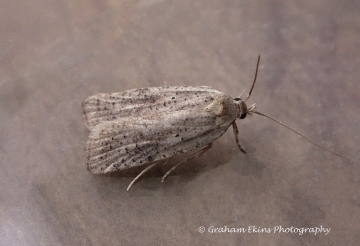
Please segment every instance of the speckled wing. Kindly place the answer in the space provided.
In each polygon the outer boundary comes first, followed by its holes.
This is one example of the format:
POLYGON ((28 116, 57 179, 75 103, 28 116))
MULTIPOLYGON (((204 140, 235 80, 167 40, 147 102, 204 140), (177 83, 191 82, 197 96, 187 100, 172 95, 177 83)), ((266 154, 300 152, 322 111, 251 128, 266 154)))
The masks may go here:
POLYGON ((170 86, 166 87, 152 87, 128 90, 123 92, 111 93, 103 93, 94 95, 87 98, 83 103, 83 112, 85 125, 89 130, 98 124, 109 121, 131 117, 143 117, 154 114, 171 113, 175 110, 180 110, 186 108, 191 108, 208 102, 212 100, 217 96, 222 93, 209 87, 203 86, 198 87, 188 86, 170 86))
POLYGON ((157 161, 192 150, 207 146, 222 135, 236 118, 236 106, 230 97, 218 91, 205 87, 159 87, 127 91, 122 93, 102 94, 88 98, 84 103, 84 110, 87 114, 87 123, 90 133, 86 143, 88 155, 88 170, 98 174, 121 170, 157 161), (108 108, 115 102, 113 110, 98 106, 96 97, 100 97, 108 108), (117 99, 129 97, 129 102, 123 103, 123 101, 114 99, 115 96, 117 99), (111 99, 110 104, 105 98, 111 99), (95 105, 90 107, 87 105, 95 105), (103 113, 104 109, 107 113, 103 113))

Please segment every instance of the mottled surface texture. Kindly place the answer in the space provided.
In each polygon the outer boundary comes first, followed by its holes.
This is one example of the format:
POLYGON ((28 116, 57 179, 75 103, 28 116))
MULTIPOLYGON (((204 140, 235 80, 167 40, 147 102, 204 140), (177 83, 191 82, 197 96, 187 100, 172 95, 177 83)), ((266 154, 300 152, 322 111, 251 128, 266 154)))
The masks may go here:
POLYGON ((360 169, 359 165, 360 103, 360 4, 358 0, 340 1, 324 0, 304 1, 170 1, 143 0, 135 1, 54 1, 17 0, 0 2, 0 245, 228 245, 357 245, 360 240, 360 169), (93 175, 86 170, 85 141, 88 133, 82 122, 82 100, 95 93, 123 91, 134 88, 177 85, 208 86, 235 97, 251 86, 258 54, 262 55, 257 84, 248 105, 256 101, 259 112, 268 113, 322 144, 354 160, 347 161, 310 144, 286 129, 258 115, 238 121, 241 142, 248 152, 245 156, 237 148, 231 129, 213 144, 213 148, 200 158, 180 167, 162 184, 161 177, 174 163, 157 167, 146 175, 128 193, 125 188, 141 169, 110 175, 93 175), (199 226, 246 228, 252 225, 269 228, 276 226, 303 228, 321 226, 332 229, 329 234, 263 233, 198 233, 199 226))
POLYGON ((96 174, 114 172, 163 160, 170 161, 170 157, 186 153, 186 156, 182 156, 183 162, 190 158, 190 151, 198 151, 202 152, 210 148, 213 142, 225 133, 230 126, 241 114, 240 101, 235 101, 230 96, 209 87, 177 86, 169 86, 165 87, 151 87, 129 90, 117 93, 105 93, 97 94, 86 99, 83 103, 83 107, 85 123, 90 132, 86 144, 86 149, 88 153, 88 161, 87 166, 88 170, 96 174))

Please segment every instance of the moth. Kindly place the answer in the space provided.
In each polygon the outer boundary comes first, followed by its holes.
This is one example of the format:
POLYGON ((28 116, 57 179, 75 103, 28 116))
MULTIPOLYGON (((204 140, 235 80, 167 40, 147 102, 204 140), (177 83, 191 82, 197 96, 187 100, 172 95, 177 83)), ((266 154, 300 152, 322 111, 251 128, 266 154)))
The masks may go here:
POLYGON ((231 125, 233 129, 236 144, 242 153, 247 153, 241 145, 238 136, 239 132, 236 123, 236 119, 243 119, 249 114, 257 114, 268 118, 288 128, 318 146, 327 150, 332 151, 315 143, 293 129, 273 118, 255 110, 255 104, 248 107, 246 103, 250 97, 256 81, 260 59, 259 55, 257 62, 255 76, 249 94, 244 100, 239 97, 234 98, 224 93, 206 86, 175 86, 140 88, 116 93, 102 93, 88 97, 83 103, 83 115, 85 124, 90 132, 86 142, 87 158, 87 169, 94 174, 103 174, 115 171, 120 171, 147 164, 151 164, 142 171, 130 184, 127 190, 146 172, 161 161, 177 155, 192 151, 196 151, 174 166, 164 175, 162 181, 178 166, 195 157, 201 155, 210 149, 213 142, 224 134, 231 125))

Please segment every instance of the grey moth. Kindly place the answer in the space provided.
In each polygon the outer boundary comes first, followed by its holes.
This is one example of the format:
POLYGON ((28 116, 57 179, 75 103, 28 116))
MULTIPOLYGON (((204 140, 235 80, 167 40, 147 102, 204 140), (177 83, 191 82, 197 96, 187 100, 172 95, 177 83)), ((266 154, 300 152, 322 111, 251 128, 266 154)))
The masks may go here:
POLYGON ((255 103, 249 107, 245 104, 250 97, 255 83, 260 59, 259 55, 254 81, 248 95, 244 101, 240 97, 234 98, 222 92, 206 86, 173 86, 133 89, 122 92, 97 94, 89 97, 83 102, 83 111, 84 123, 90 132, 86 142, 87 160, 87 169, 94 174, 101 174, 123 170, 151 163, 131 182, 128 189, 147 171, 160 161, 165 160, 173 156, 197 150, 194 154, 187 156, 184 160, 173 167, 164 175, 163 180, 179 165, 207 151, 213 142, 225 133, 231 125, 233 129, 236 143, 241 152, 246 152, 239 142, 236 120, 245 118, 248 114, 255 113, 266 117, 279 123, 305 138, 309 141, 324 149, 334 152, 315 143, 281 122, 269 116, 263 114, 255 110, 255 103))

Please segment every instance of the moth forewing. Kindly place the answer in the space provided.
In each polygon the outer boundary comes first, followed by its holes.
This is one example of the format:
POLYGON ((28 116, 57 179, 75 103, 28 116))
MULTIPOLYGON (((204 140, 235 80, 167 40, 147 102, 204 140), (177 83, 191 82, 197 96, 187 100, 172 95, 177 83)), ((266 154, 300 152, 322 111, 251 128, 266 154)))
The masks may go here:
POLYGON ((198 87, 188 86, 169 86, 167 87, 153 87, 137 89, 133 89, 122 92, 114 93, 102 93, 88 97, 83 103, 83 111, 85 124, 89 130, 96 125, 108 121, 141 115, 142 116, 154 115, 159 112, 164 112, 169 114, 179 109, 186 108, 193 108, 199 105, 205 104, 213 100, 220 92, 209 87, 203 86, 198 87))
POLYGON ((204 148, 221 136, 235 120, 238 114, 238 107, 230 96, 208 87, 157 87, 138 90, 132 90, 116 94, 101 94, 90 97, 84 103, 84 112, 89 126, 90 132, 87 142, 88 162, 88 170, 96 174, 104 173, 126 169, 158 161, 193 150, 204 148), (132 106, 132 114, 129 113, 129 102, 123 98, 140 96, 143 100, 138 100, 132 106), (112 103, 104 105, 102 100, 106 100, 111 98, 112 103), (93 111, 96 102, 100 101, 97 111, 93 111), (150 102, 144 98, 152 98, 150 102), (116 107, 111 108, 113 102, 116 107))

